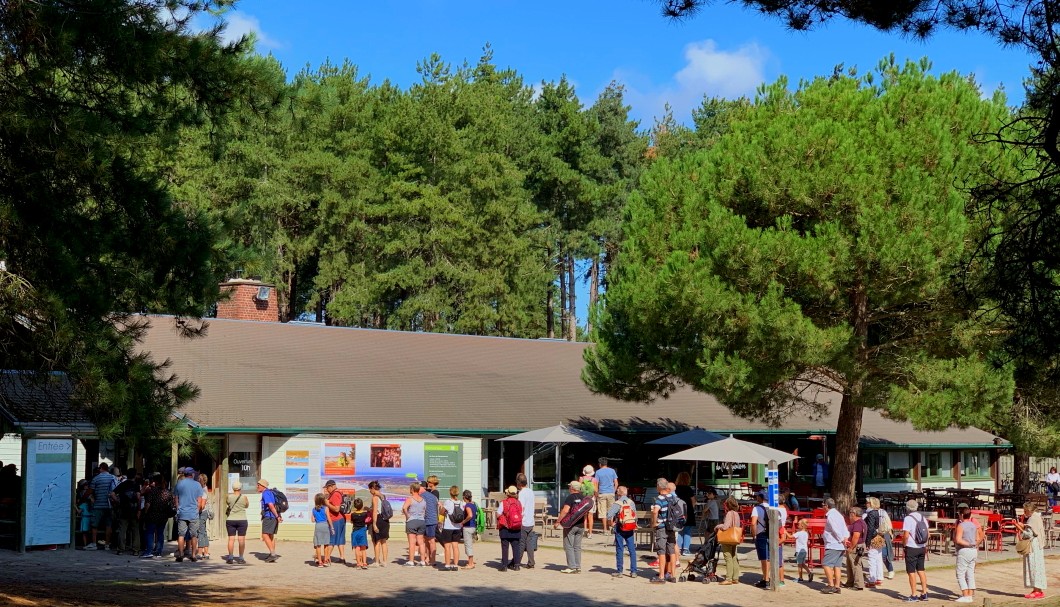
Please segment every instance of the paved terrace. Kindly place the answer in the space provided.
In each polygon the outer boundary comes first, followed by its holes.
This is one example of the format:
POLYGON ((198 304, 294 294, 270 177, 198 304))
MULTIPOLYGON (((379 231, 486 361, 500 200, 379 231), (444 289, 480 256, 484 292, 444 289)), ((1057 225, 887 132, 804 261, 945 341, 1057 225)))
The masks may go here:
MULTIPOLYGON (((881 589, 858 592, 847 590, 832 597, 818 593, 819 583, 802 586, 790 580, 795 565, 787 563, 788 581, 776 594, 749 585, 758 580, 752 547, 746 545, 740 550, 744 584, 733 586, 687 582, 657 586, 649 583, 648 554, 640 554, 641 578, 612 578, 614 555, 608 535, 598 534, 586 542, 581 575, 561 575, 565 560, 558 538, 543 538, 536 569, 498 572, 500 544, 490 536, 476 545, 477 568, 453 572, 400 566, 407 545, 403 538, 391 541, 391 564, 360 570, 337 563, 329 568, 312 567, 312 546, 301 542, 279 542, 280 560, 274 564, 263 563, 263 546, 259 539, 248 540, 247 565, 228 565, 218 557, 225 553, 224 542, 213 541, 210 561, 176 563, 172 558, 146 560, 102 552, 64 550, 31 552, 24 555, 0 550, 0 604, 22 607, 91 606, 291 605, 296 607, 442 605, 478 606, 497 605, 533 605, 537 607, 608 606, 664 607, 698 605, 776 607, 821 607, 826 605, 870 607, 897 604, 909 591, 901 565, 881 589)), ((1024 605, 1021 566, 1009 542, 1005 553, 993 553, 977 567, 980 606, 987 598, 992 605, 1024 605)), ((950 601, 957 597, 952 557, 935 554, 928 560, 931 601, 950 601)), ((1036 605, 1060 605, 1060 550, 1048 551, 1049 597, 1036 605)))

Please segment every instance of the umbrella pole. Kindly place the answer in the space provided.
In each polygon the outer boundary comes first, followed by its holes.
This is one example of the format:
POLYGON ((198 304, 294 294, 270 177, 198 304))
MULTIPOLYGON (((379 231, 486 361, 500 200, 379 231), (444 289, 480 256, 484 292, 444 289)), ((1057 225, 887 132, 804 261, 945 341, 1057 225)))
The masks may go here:
POLYGON ((560 489, 561 485, 561 479, 560 470, 561 460, 560 451, 563 443, 556 443, 555 454, 556 491, 555 495, 556 499, 556 513, 558 517, 560 511, 561 497, 560 489))

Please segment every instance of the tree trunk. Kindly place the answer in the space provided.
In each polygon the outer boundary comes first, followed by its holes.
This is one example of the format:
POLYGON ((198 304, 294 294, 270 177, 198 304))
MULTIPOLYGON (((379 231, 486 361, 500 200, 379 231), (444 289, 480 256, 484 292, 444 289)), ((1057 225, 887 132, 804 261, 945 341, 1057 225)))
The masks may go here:
POLYGON ((600 263, 598 254, 593 256, 591 264, 590 273, 589 306, 590 313, 587 318, 586 333, 588 334, 592 332, 591 312, 598 300, 600 263))
POLYGON ((560 319, 560 333, 565 339, 568 331, 568 316, 566 307, 568 286, 567 282, 566 261, 566 256, 564 255, 561 247, 556 260, 556 266, 559 278, 559 289, 560 319))
POLYGON ((1026 453, 1017 452, 1013 454, 1013 492, 1021 494, 1025 494, 1030 492, 1029 472, 1029 460, 1030 456, 1026 453))
MULTIPOLYGON (((548 286, 546 300, 546 337, 550 339, 555 339, 554 304, 555 281, 550 279, 548 286)), ((552 259, 551 254, 551 250, 548 253, 550 261, 552 259)))
MULTIPOLYGON (((832 495, 841 512, 847 512, 850 507, 855 505, 859 444, 863 420, 863 407, 860 402, 864 387, 864 379, 859 375, 852 377, 848 377, 840 407, 836 436, 836 448, 833 458, 832 495)), ((857 341, 854 356, 856 363, 853 373, 864 373, 868 365, 868 299, 864 285, 859 279, 851 294, 851 321, 857 341)))
POLYGON ((568 326, 567 341, 576 341, 577 337, 576 295, 575 260, 573 254, 568 254, 567 259, 568 287, 568 326))

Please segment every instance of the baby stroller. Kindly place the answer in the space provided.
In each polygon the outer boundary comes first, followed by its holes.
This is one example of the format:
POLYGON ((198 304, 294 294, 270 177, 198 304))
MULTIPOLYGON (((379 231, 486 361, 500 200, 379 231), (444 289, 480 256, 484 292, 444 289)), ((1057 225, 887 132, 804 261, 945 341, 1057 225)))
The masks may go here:
POLYGON ((700 580, 704 583, 718 582, 719 578, 716 574, 717 565, 720 555, 720 546, 716 538, 716 533, 711 533, 692 559, 686 566, 678 578, 679 582, 700 580))

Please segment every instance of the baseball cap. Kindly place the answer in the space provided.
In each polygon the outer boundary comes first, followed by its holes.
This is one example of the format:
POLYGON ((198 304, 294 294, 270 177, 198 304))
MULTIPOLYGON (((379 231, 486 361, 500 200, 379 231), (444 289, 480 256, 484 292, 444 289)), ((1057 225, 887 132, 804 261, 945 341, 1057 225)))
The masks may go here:
POLYGON ((325 484, 324 486, 326 487, 330 486, 334 486, 337 484, 335 480, 328 480, 325 484))
POLYGON ((755 497, 758 498, 765 500, 767 496, 767 494, 766 490, 760 490, 755 493, 755 497))
POLYGON ((962 502, 957 504, 957 508, 967 508, 969 507, 968 503, 962 502))

